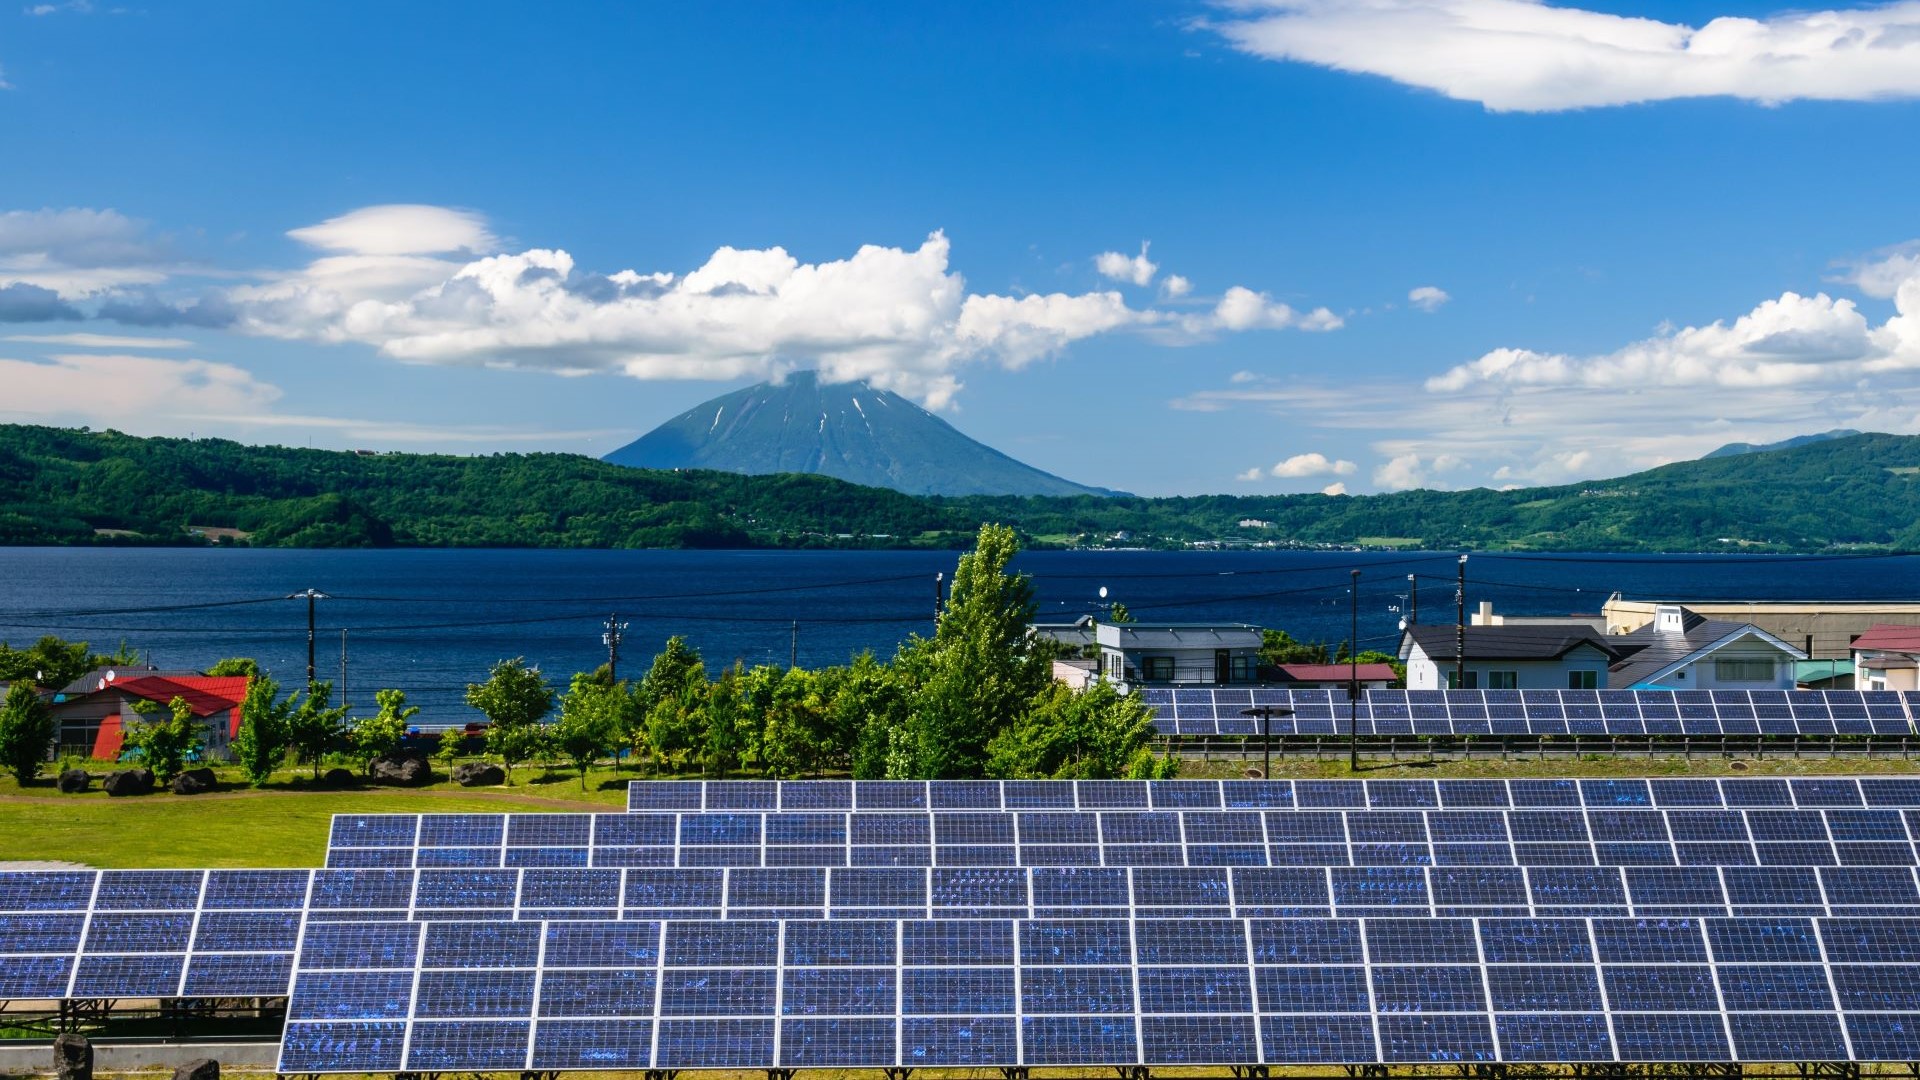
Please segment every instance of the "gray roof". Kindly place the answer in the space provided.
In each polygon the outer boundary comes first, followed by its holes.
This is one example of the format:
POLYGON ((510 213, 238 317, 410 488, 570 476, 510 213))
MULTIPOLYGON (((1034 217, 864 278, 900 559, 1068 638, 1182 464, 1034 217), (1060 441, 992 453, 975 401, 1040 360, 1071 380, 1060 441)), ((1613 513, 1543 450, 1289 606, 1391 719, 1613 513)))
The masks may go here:
POLYGON ((1244 624, 1170 624, 1116 623, 1102 621, 1097 631, 1110 639, 1117 634, 1118 647, 1124 649, 1258 648, 1264 642, 1261 628, 1244 624))
MULTIPOLYGON (((1514 625, 1470 626, 1465 628, 1465 659, 1469 661, 1490 660, 1556 660, 1581 645, 1591 645, 1611 658, 1618 655, 1612 643, 1592 628, 1584 625, 1554 624, 1523 624, 1514 625)), ((1417 625, 1407 629, 1399 654, 1404 660, 1410 653, 1410 645, 1416 641, 1429 658, 1441 662, 1455 662, 1458 658, 1457 640, 1458 628, 1454 625, 1417 625)))
MULTIPOLYGON (((1751 633, 1773 640, 1772 636, 1753 624, 1709 619, 1683 607, 1680 632, 1661 632, 1656 630, 1657 620, 1624 635, 1617 635, 1612 640, 1621 658, 1609 668, 1609 684, 1615 688, 1631 688, 1721 642, 1751 633)), ((1789 649, 1798 659, 1798 650, 1789 649)))

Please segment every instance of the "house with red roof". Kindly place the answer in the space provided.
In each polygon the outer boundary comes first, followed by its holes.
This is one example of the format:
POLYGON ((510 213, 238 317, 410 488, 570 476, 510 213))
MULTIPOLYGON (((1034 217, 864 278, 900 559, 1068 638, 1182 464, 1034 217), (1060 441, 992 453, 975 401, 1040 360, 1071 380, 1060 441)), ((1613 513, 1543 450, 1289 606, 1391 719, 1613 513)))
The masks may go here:
POLYGON ((126 725, 141 718, 137 704, 152 702, 165 711, 176 697, 187 701, 193 715, 207 725, 203 737, 206 757, 225 758, 239 729, 241 709, 250 680, 244 676, 207 676, 192 672, 138 670, 108 670, 89 674, 57 695, 52 709, 59 726, 58 753, 79 754, 97 760, 116 760, 124 747, 126 725))
POLYGON ((1920 690, 1920 627, 1883 624, 1876 624, 1852 640, 1856 688, 1863 690, 1920 690))

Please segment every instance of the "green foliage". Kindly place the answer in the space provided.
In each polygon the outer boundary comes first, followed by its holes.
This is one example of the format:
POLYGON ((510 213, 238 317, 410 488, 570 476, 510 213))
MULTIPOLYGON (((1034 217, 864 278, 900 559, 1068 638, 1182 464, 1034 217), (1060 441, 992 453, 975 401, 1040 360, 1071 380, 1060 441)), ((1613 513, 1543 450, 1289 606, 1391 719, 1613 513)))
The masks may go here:
POLYGON ((318 779, 324 757, 342 738, 346 706, 329 707, 332 682, 320 681, 313 684, 288 719, 288 743, 306 763, 311 764, 314 778, 318 779))
POLYGON ((157 782, 165 785, 204 747, 204 724, 193 715, 190 704, 182 697, 174 697, 168 707, 169 716, 162 720, 129 722, 125 733, 124 745, 141 752, 145 766, 152 771, 157 782))
POLYGON ((549 739, 554 750, 578 769, 583 791, 587 771, 594 762, 618 745, 622 732, 622 721, 632 701, 624 687, 598 681, 590 674, 577 674, 568 691, 561 699, 559 718, 549 731, 549 739))
POLYGON ((556 699, 555 692, 538 669, 527 667, 522 657, 495 663, 486 683, 468 685, 465 699, 467 704, 483 713, 488 719, 486 745, 488 752, 500 758, 510 781, 514 765, 535 758, 545 748, 545 734, 540 722, 553 710, 556 699))
POLYGON ((28 681, 12 682, 0 710, 0 764, 24 787, 35 779, 46 764, 57 727, 50 708, 28 681))
POLYGON ((258 677, 262 674, 260 666, 254 658, 236 657, 220 660, 205 671, 208 676, 225 677, 237 676, 258 677))
POLYGON ((1284 630, 1270 628, 1263 630, 1263 642, 1259 653, 1261 662, 1270 665, 1297 664, 1322 664, 1330 662, 1328 650, 1324 644, 1299 642, 1284 630))
POLYGON ((656 761, 669 766, 690 756, 699 745, 708 685, 703 658, 677 634, 668 640, 633 693, 633 707, 644 722, 644 743, 656 761))
MULTIPOLYGON (((277 682, 264 675, 256 673, 251 677, 245 697, 242 702, 240 729, 232 744, 233 755, 251 784, 257 787, 264 785, 284 760, 291 741, 292 721, 295 705, 292 694, 281 700, 277 682)), ((236 661, 222 661, 223 665, 236 661)))
POLYGON ((1112 623, 1123 624, 1134 623, 1135 621, 1126 605, 1118 601, 1110 603, 1107 621, 1112 623))
POLYGON ((442 731, 437 741, 437 746, 433 755, 434 759, 446 767, 451 767, 465 751, 465 732, 462 728, 451 727, 442 731))
POLYGON ((1154 735, 1151 711, 1137 695, 1120 696, 1109 682, 1099 681, 1078 692, 1052 682, 1034 698, 1030 709, 989 743, 986 775, 1006 779, 1153 779, 1171 777, 1177 770, 1178 758, 1154 756, 1150 745, 1154 735))
POLYGON ((49 634, 26 649, 15 649, 0 642, 0 681, 11 683, 29 681, 57 689, 68 685, 90 670, 135 662, 138 657, 123 643, 112 655, 91 653, 87 642, 70 642, 49 634))
POLYGON ((395 689, 384 689, 376 692, 375 698, 378 709, 373 716, 356 719, 349 734, 349 740, 363 763, 363 768, 370 768, 373 759, 392 753, 403 744, 412 717, 419 713, 419 708, 405 705, 405 692, 395 689))

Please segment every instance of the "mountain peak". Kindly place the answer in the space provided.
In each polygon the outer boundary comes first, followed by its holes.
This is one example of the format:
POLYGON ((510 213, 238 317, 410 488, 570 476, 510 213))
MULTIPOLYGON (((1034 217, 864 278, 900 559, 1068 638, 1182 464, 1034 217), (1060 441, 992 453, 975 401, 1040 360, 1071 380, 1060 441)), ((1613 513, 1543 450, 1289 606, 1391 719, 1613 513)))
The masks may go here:
POLYGON ((614 464, 657 469, 708 469, 748 474, 811 473, 918 495, 1113 495, 1110 491, 1077 484, 1024 464, 963 434, 947 422, 902 396, 861 381, 829 383, 812 370, 789 373, 781 383, 765 382, 702 403, 603 458, 614 464))
POLYGON ((1805 445, 1860 435, 1860 431, 1853 429, 1834 429, 1826 432, 1798 436, 1768 444, 1756 444, 1741 442, 1726 444, 1703 456, 1703 460, 1790 449, 1805 445))

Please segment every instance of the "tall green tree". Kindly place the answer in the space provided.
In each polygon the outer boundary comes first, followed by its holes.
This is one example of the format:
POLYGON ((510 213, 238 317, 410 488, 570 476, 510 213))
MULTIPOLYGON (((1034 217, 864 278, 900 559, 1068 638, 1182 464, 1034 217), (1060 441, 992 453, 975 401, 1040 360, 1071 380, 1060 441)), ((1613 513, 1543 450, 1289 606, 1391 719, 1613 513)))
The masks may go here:
POLYGON ((537 757, 545 746, 545 734, 540 722, 553 710, 557 695, 541 672, 526 665, 523 657, 496 662, 486 683, 468 684, 465 703, 486 715, 489 724, 485 738, 488 752, 500 758, 511 782, 512 769, 517 764, 537 757))
POLYGON ((621 738, 622 720, 631 700, 624 687, 596 680, 592 674, 577 674, 560 702, 560 714, 550 733, 552 748, 577 769, 582 789, 586 787, 586 775, 592 764, 615 747, 621 738))
POLYGON ((249 681, 246 695, 242 702, 240 727, 232 745, 233 754, 251 785, 262 787, 284 760, 291 741, 291 720, 295 707, 293 695, 280 699, 278 683, 266 675, 255 674, 249 681))
POLYGON ((723 671, 720 676, 708 685, 705 705, 702 711, 703 724, 697 752, 703 775, 723 778, 742 763, 743 746, 742 727, 746 712, 742 668, 738 665, 723 671))
POLYGON ((324 756, 342 739, 344 719, 348 710, 346 706, 330 706, 332 682, 319 680, 312 685, 288 718, 288 743, 306 763, 311 765, 313 778, 318 780, 324 756))
POLYGON ((124 737, 125 746, 140 750, 146 766, 161 784, 169 782, 204 746, 204 723, 193 715, 191 706, 183 697, 174 697, 168 705, 166 719, 133 721, 128 723, 124 737))
POLYGON ((30 682, 22 680, 12 683, 0 708, 0 764, 23 786, 33 782, 47 762, 51 745, 57 733, 57 725, 50 708, 30 682))
POLYGON ((421 710, 414 706, 407 706, 404 692, 396 689, 376 690, 375 699, 378 709, 374 715, 355 720, 349 733, 349 739, 357 755, 362 759, 363 769, 370 769, 372 760, 397 751, 403 743, 412 719, 421 710))
POLYGON ((138 653, 124 642, 111 654, 92 653, 87 642, 70 642, 48 634, 26 649, 15 649, 0 642, 0 681, 11 683, 26 680, 57 689, 68 685, 87 672, 96 668, 138 663, 138 653))
POLYGON ((245 657, 235 657, 220 660, 206 670, 206 675, 215 677, 238 676, 258 677, 263 673, 256 659, 245 657))
POLYGON ((1151 711, 1136 695, 1120 696, 1110 682, 1098 681, 1077 692, 1058 682, 1047 685, 1017 721, 994 736, 988 747, 987 776, 1006 779, 1153 779, 1169 777, 1177 772, 1178 758, 1156 756, 1150 747, 1155 733, 1151 711))
POLYGON ((950 601, 942 611, 931 643, 907 656, 922 678, 914 702, 913 743, 917 777, 934 779, 982 776, 988 742, 1023 713, 1028 703, 1051 678, 1049 664, 1031 648, 1029 629, 1035 608, 1031 579, 1007 569, 1019 546, 1013 528, 988 523, 980 528, 974 549, 959 558, 950 601))
POLYGON ((861 653, 849 667, 832 702, 834 736, 847 746, 847 766, 855 779, 878 779, 887 777, 888 754, 897 737, 904 734, 911 716, 912 690, 892 667, 876 660, 870 653, 861 653))

